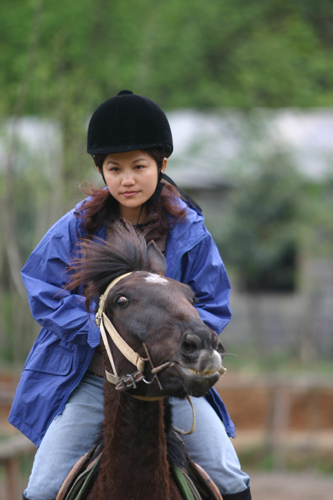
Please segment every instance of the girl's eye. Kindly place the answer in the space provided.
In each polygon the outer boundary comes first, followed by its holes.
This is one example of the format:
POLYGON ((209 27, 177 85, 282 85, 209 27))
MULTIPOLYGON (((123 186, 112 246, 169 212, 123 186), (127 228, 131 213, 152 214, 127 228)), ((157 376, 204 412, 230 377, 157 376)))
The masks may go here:
POLYGON ((115 301, 117 306, 120 308, 123 308, 129 304, 129 299, 127 297, 123 296, 118 296, 115 301))

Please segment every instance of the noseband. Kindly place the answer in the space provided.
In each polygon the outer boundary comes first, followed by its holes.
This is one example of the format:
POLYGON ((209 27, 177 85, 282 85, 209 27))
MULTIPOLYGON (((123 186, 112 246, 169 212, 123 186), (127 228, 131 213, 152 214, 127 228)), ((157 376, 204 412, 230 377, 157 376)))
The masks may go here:
MULTIPOLYGON (((109 382, 115 385, 117 390, 121 390, 136 389, 137 383, 142 381, 150 385, 155 379, 162 391, 162 387, 158 378, 157 374, 173 364, 171 361, 164 363, 158 367, 154 367, 148 351, 147 347, 143 342, 143 346, 146 352, 147 358, 143 358, 131 348, 119 334, 110 320, 104 312, 106 299, 111 289, 121 280, 134 272, 130 272, 121 275, 112 281, 108 286, 104 293, 100 298, 98 310, 95 317, 95 321, 100 330, 103 341, 113 372, 113 374, 105 369, 106 378, 109 382), (126 359, 132 363, 137 369, 136 373, 126 375, 120 378, 118 375, 107 337, 107 332, 113 342, 126 359), (143 371, 146 362, 149 362, 153 378, 149 381, 145 379, 143 371)), ((150 399, 160 399, 158 396, 150 399)))

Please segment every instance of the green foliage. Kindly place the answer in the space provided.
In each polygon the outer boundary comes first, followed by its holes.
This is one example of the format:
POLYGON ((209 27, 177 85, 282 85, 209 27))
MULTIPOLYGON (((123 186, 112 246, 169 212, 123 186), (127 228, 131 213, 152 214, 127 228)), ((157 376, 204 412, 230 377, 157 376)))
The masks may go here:
MULTIPOLYGON (((2 119, 32 115, 53 119, 61 131, 63 148, 61 159, 47 158, 36 160, 1 132, 11 161, 18 150, 25 161, 24 169, 14 161, 10 170, 2 162, 0 172, 0 199, 2 212, 10 213, 13 242, 4 230, 0 242, 0 276, 4 287, 13 287, 13 269, 3 256, 17 246, 16 272, 32 248, 51 224, 74 203, 80 195, 77 188, 79 181, 89 176, 92 168, 85 152, 85 132, 89 115, 103 100, 125 88, 150 97, 167 110, 185 107, 211 109, 236 107, 247 110, 257 107, 277 108, 284 106, 333 106, 333 5, 331 0, 296 0, 290 3, 283 0, 126 0, 56 0, 1 0, 0 5, 0 115, 2 119)), ((297 219, 294 198, 297 190, 293 176, 287 178, 286 156, 273 153, 259 161, 260 168, 252 179, 239 176, 241 188, 233 200, 235 215, 232 221, 234 246, 231 258, 240 265, 244 262, 246 248, 251 258, 246 261, 249 267, 272 263, 278 251, 289 242, 297 219)), ((324 253, 329 248, 331 223, 324 211, 330 206, 331 192, 327 187, 324 198, 326 207, 319 208, 320 192, 315 195, 316 204, 306 206, 314 225, 318 215, 327 229, 318 235, 324 253)), ((15 307, 9 304, 4 313, 6 318, 9 310, 13 316, 6 331, 18 328, 17 310, 25 300, 22 291, 15 307)), ((305 223, 302 227, 305 236, 314 243, 305 223)), ((224 239, 223 256, 229 247, 224 239)))
POLYGON ((59 0, 55 3, 48 0, 2 0, 0 7, 0 41, 3 49, 0 55, 0 89, 6 97, 1 103, 0 111, 10 115, 17 104, 17 97, 23 85, 26 98, 21 113, 56 114, 70 105, 71 110, 81 108, 86 114, 105 98, 126 87, 150 96, 166 108, 235 106, 245 108, 256 106, 274 107, 332 105, 333 63, 332 50, 333 28, 333 7, 329 0, 286 2, 282 0, 193 0, 189 1, 129 0, 125 3, 120 0, 83 0, 77 1, 59 0))

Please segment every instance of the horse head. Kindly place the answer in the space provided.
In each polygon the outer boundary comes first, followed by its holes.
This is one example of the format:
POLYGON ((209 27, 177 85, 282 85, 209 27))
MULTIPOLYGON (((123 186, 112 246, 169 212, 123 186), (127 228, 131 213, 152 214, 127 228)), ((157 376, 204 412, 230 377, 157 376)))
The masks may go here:
POLYGON ((133 395, 142 398, 157 398, 167 396, 185 397, 187 395, 202 396, 214 385, 225 370, 222 366, 224 349, 218 338, 217 334, 204 324, 195 306, 195 296, 190 287, 165 276, 166 267, 165 258, 153 242, 146 245, 145 239, 130 226, 120 226, 115 228, 111 242, 100 241, 83 241, 82 246, 82 258, 77 260, 72 267, 73 279, 73 286, 86 284, 87 307, 98 296, 99 306, 97 318, 103 332, 111 330, 122 340, 105 340, 107 351, 111 351, 112 360, 107 362, 109 372, 117 372, 118 389, 126 389, 133 395), (131 354, 127 356, 122 347, 122 341, 129 347, 131 354))

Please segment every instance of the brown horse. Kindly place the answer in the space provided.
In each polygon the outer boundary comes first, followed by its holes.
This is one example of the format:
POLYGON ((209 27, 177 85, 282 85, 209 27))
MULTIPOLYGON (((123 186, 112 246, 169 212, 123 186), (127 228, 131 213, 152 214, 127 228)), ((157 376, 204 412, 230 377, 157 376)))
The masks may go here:
POLYGON ((102 295, 97 316, 106 337, 115 330, 131 349, 131 355, 117 340, 107 341, 106 349, 111 350, 110 357, 104 354, 108 377, 112 383, 104 382, 104 450, 98 475, 87 498, 97 500, 122 500, 126 499, 145 500, 177 500, 182 498, 171 473, 170 462, 186 469, 186 455, 182 445, 172 429, 170 411, 165 399, 170 396, 184 398, 188 395, 202 396, 216 383, 223 371, 222 364, 223 349, 216 334, 203 323, 194 307, 195 297, 190 287, 165 277, 166 263, 163 255, 152 242, 147 245, 143 237, 130 227, 116 227, 112 235, 112 243, 101 241, 96 242, 86 241, 82 243, 82 257, 72 265, 72 289, 84 285, 88 306, 102 295))

